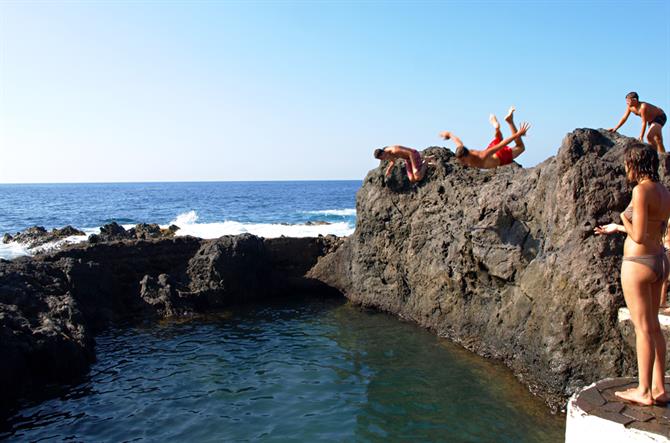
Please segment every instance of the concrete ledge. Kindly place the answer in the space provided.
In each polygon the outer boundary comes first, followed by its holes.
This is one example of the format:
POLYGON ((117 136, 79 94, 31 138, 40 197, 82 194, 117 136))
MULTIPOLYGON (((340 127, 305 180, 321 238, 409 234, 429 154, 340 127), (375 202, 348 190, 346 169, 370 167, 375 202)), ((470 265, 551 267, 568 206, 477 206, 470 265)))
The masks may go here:
MULTIPOLYGON (((590 385, 575 393, 569 400, 566 418, 566 443, 591 443, 605 441, 609 443, 670 442, 670 408, 657 406, 638 406, 624 403, 614 396, 614 392, 636 386, 638 382, 633 378, 609 378, 590 385)), ((670 377, 666 377, 666 389, 670 390, 670 377)))

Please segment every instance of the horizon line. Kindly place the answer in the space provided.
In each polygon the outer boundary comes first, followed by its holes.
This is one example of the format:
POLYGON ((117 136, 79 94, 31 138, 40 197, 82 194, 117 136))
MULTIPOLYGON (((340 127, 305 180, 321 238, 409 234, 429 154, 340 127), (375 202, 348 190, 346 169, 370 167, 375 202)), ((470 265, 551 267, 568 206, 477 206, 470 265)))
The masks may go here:
POLYGON ((74 185, 97 184, 163 184, 186 183, 263 183, 286 182, 319 182, 358 181, 362 182, 364 179, 280 179, 276 180, 201 180, 165 181, 161 180, 151 181, 111 181, 89 182, 0 182, 0 186, 31 185, 74 185))

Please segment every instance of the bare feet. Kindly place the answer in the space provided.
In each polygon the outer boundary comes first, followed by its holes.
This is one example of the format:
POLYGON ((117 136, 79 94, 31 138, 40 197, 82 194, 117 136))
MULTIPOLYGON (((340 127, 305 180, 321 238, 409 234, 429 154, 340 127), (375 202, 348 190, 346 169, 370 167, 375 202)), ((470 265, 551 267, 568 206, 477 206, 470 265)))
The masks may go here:
POLYGON ((496 130, 500 128, 500 125, 495 115, 494 114, 490 114, 489 120, 492 125, 496 130))
POLYGON ((619 391, 615 392, 615 396, 623 401, 639 405, 645 406, 649 406, 653 405, 655 401, 650 392, 645 393, 638 390, 638 388, 633 388, 623 391, 619 391))
POLYGON ((515 107, 513 106, 511 106, 508 111, 507 115, 505 116, 504 120, 509 123, 513 120, 513 114, 515 111, 515 107))

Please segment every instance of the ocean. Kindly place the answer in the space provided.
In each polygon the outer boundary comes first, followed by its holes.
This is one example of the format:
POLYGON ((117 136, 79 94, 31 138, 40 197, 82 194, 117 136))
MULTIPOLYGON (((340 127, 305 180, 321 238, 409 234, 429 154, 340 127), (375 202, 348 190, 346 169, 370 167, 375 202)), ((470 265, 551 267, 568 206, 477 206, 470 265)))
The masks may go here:
MULTIPOLYGON (((156 223, 166 227, 171 224, 179 225, 178 235, 191 235, 203 238, 215 238, 223 235, 249 233, 268 238, 283 236, 302 237, 333 234, 339 236, 351 235, 355 226, 355 195, 362 181, 275 181, 268 182, 117 183, 103 184, 38 184, 0 185, 0 236, 5 233, 13 234, 35 225, 42 226, 49 230, 70 225, 83 231, 88 235, 98 232, 100 226, 114 221, 128 228, 140 223, 156 223)), ((7 259, 33 253, 26 246, 15 242, 0 244, 0 258, 7 259)), ((81 242, 88 236, 68 237, 67 242, 81 242)))

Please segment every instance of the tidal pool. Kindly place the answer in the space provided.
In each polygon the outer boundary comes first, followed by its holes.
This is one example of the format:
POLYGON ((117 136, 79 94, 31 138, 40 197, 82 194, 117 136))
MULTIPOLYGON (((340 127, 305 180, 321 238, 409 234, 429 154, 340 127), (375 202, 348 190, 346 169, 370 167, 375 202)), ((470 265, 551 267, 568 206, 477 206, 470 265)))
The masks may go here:
POLYGON ((504 366, 478 357, 410 323, 385 314, 363 310, 340 300, 314 298, 243 307, 187 322, 164 322, 141 327, 114 327, 96 338, 98 360, 80 384, 60 389, 57 396, 45 401, 25 405, 0 428, 0 438, 19 441, 234 441, 337 441, 562 442, 564 437, 564 415, 552 415, 541 400, 531 395, 504 366))

